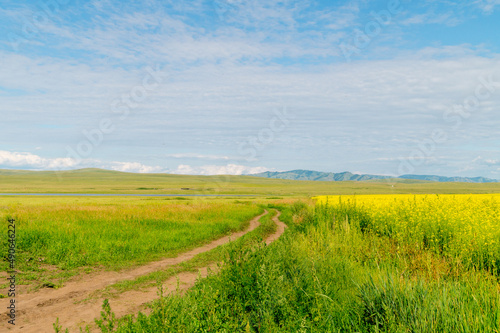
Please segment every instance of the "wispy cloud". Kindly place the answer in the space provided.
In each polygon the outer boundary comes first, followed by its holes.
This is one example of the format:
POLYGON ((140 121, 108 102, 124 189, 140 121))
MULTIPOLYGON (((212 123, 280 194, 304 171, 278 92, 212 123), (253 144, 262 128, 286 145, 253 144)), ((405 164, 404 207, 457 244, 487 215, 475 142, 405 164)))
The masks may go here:
POLYGON ((496 9, 496 6, 500 5, 500 0, 479 0, 472 2, 476 5, 483 11, 486 13, 490 14, 491 13, 496 9))
POLYGON ((208 155, 192 153, 180 153, 176 154, 170 154, 166 155, 167 158, 186 159, 193 159, 212 160, 229 160, 234 158, 230 158, 232 157, 221 155, 208 155))
POLYGON ((240 175, 257 173, 270 170, 270 168, 239 165, 230 163, 225 165, 210 165, 194 166, 183 164, 179 165, 176 169, 170 170, 160 166, 147 165, 137 162, 128 162, 114 161, 108 162, 95 159, 88 159, 77 161, 71 158, 46 158, 27 152, 13 152, 0 150, 0 168, 17 168, 29 170, 63 170, 92 167, 125 172, 142 173, 166 173, 181 174, 204 175, 240 175))
MULTIPOLYGON (((455 104, 461 104, 476 88, 478 79, 500 71, 495 29, 478 29, 462 35, 462 24, 470 23, 474 28, 482 16, 493 21, 498 0, 463 2, 442 1, 402 2, 402 12, 371 41, 352 65, 345 63, 337 45, 354 31, 371 27, 376 23, 373 13, 387 8, 389 1, 352 1, 330 2, 295 0, 250 1, 230 0, 176 2, 151 0, 146 2, 88 1, 78 6, 71 2, 39 27, 39 31, 17 53, 9 46, 8 33, 22 34, 23 26, 40 7, 28 1, 8 2, 0 10, 0 109, 4 126, 0 134, 3 166, 40 168, 89 166, 136 172, 189 172, 202 174, 245 173, 267 166, 284 170, 297 167, 329 171, 374 169, 370 173, 395 173, 399 156, 405 156, 434 128, 448 126, 442 114, 455 104), (165 77, 161 85, 133 110, 125 120, 121 120, 111 104, 142 84, 145 68, 158 66, 164 69, 165 77), (295 121, 258 152, 257 161, 247 164, 238 154, 238 146, 250 139, 263 141, 275 109, 284 105, 293 110, 295 121), (65 145, 76 147, 85 137, 84 132, 97 128, 102 119, 110 119, 116 128, 79 164, 65 157, 65 145), (438 34, 433 34, 432 23, 447 26, 438 34)), ((435 153, 457 171, 479 154, 486 160, 496 160, 496 150, 483 151, 483 145, 495 146, 490 139, 496 137, 500 119, 495 110, 500 108, 500 87, 496 85, 496 91, 477 108, 461 129, 454 131, 450 140, 435 153), (445 155, 446 151, 461 151, 457 160, 445 155)), ((428 172, 444 170, 429 158, 424 166, 428 172)), ((473 172, 490 172, 486 164, 475 163, 473 172)))
POLYGON ((449 11, 448 13, 438 13, 440 14, 432 13, 416 14, 400 21, 399 20, 399 24, 404 25, 412 25, 419 24, 417 25, 432 24, 437 24, 449 26, 455 26, 464 21, 449 11))

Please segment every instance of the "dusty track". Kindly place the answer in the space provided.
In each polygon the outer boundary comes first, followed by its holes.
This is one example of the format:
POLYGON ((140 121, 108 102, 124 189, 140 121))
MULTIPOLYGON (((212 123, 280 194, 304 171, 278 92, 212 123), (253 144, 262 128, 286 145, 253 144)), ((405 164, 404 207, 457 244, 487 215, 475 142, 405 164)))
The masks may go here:
MULTIPOLYGON (((2 311, 0 326, 0 331, 20 332, 53 332, 53 324, 57 317, 63 328, 69 328, 71 332, 79 332, 78 328, 93 323, 94 319, 100 317, 102 298, 89 302, 74 304, 83 300, 96 291, 123 280, 131 280, 143 275, 172 266, 191 259, 198 254, 208 251, 234 240, 255 229, 260 225, 258 221, 266 212, 252 219, 249 227, 245 230, 216 240, 203 246, 181 254, 174 258, 165 259, 123 272, 102 272, 86 275, 81 279, 68 282, 65 286, 59 289, 44 289, 34 293, 18 295, 16 299, 17 309, 16 326, 8 325, 6 313, 3 309, 7 307, 9 299, 0 299, 0 307, 2 311)), ((121 294, 116 298, 109 300, 112 309, 118 317, 144 310, 146 304, 157 298, 157 287, 141 291, 128 291, 121 294)), ((197 273, 189 272, 180 273, 164 282, 164 294, 174 291, 177 287, 178 281, 180 290, 185 290, 193 286, 199 276, 206 277, 210 268, 215 269, 215 264, 211 267, 202 267, 197 273)), ((277 226, 276 232, 267 237, 265 243, 269 244, 280 237, 287 225, 278 220, 279 212, 273 219, 277 226)))

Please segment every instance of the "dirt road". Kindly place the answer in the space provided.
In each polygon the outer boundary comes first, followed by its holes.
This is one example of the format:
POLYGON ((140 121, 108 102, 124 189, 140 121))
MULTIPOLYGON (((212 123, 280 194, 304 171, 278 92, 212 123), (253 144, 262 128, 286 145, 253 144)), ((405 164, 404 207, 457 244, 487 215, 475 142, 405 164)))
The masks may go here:
MULTIPOLYGON (((19 295, 16 299, 17 308, 16 327, 7 324, 7 314, 3 309, 7 308, 9 299, 0 299, 0 308, 2 312, 0 327, 0 331, 13 332, 54 332, 53 325, 57 317, 63 328, 69 328, 71 332, 78 332, 79 328, 94 323, 94 319, 100 316, 103 298, 95 299, 89 302, 78 302, 86 299, 94 292, 105 288, 120 281, 131 280, 146 274, 173 266, 191 259, 198 254, 208 251, 234 240, 255 229, 259 226, 259 219, 269 212, 265 211, 264 213, 252 219, 247 229, 216 240, 210 243, 181 254, 174 258, 168 258, 147 264, 134 269, 122 272, 100 272, 88 274, 82 278, 69 281, 62 287, 58 289, 43 289, 37 292, 19 295)), ((157 290, 155 286, 144 291, 127 291, 109 301, 113 311, 118 317, 128 314, 134 314, 144 309, 146 304, 158 298, 157 290)), ((175 290, 179 281, 181 290, 185 290, 193 286, 199 275, 203 277, 207 276, 209 269, 215 269, 216 265, 200 268, 198 272, 188 272, 180 273, 164 282, 164 289, 165 295, 175 290)), ((280 237, 287 226, 279 220, 279 212, 273 219, 277 226, 276 232, 268 236, 265 241, 269 244, 280 237)))

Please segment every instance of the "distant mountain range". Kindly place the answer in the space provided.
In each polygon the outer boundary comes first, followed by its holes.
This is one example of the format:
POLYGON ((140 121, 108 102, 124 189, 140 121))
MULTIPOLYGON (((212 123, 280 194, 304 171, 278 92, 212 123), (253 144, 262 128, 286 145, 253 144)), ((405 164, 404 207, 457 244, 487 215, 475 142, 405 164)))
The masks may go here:
POLYGON ((365 181, 389 179, 414 180, 421 181, 446 182, 458 182, 479 183, 498 182, 498 180, 481 177, 448 177, 432 175, 404 175, 397 177, 363 174, 354 174, 350 172, 333 173, 329 172, 322 172, 306 170, 291 170, 293 171, 277 172, 265 172, 256 174, 252 174, 252 176, 271 178, 294 180, 325 181, 365 181))

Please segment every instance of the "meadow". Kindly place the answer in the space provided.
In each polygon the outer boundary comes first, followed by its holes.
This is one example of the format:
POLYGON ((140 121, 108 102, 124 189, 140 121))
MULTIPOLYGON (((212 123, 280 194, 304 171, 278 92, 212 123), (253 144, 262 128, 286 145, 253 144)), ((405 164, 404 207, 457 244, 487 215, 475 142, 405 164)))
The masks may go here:
MULTIPOLYGON (((0 192, 133 193, 178 193, 179 197, 30 197, 0 196, 0 219, 15 218, 17 223, 19 276, 21 284, 57 287, 73 276, 97 270, 119 270, 177 254, 246 227, 250 219, 267 209, 271 214, 261 218, 262 226, 237 241, 199 255, 187 262, 128 281, 122 281, 97 292, 100 296, 113 297, 127 290, 156 285, 182 271, 194 271, 208 263, 221 262, 220 268, 186 292, 164 295, 152 304, 148 314, 134 314, 116 319, 108 302, 103 303, 103 313, 97 324, 103 332, 498 332, 500 328, 500 221, 499 188, 498 184, 407 182, 315 182, 268 179, 242 176, 227 177, 224 183, 216 177, 161 175, 137 175, 98 170, 80 170, 64 173, 60 180, 55 173, 0 172, 0 192), (268 247, 260 241, 275 228, 270 217, 277 209, 288 228, 280 238, 268 247), (182 194, 246 194, 250 196, 199 198, 181 196, 182 194)), ((1 269, 6 270, 8 261, 2 260, 1 269)), ((6 240, 2 238, 1 248, 6 248, 6 240)))
MULTIPOLYGON (((57 279, 77 274, 83 269, 88 271, 96 269, 120 269, 174 255, 247 227, 249 220, 264 210, 255 204, 231 200, 170 198, 104 197, 0 197, 0 219, 6 229, 7 218, 16 219, 17 241, 17 268, 23 273, 19 275, 21 283, 37 282, 42 283, 60 284, 57 279)), ((7 249, 7 238, 2 237, 2 249, 7 249)), ((7 271, 7 261, 2 261, 0 265, 3 271, 7 271)))
POLYGON ((488 213, 495 209, 490 197, 447 197, 442 200, 436 196, 394 198, 389 196, 367 196, 361 205, 359 198, 328 198, 328 205, 321 201, 313 207, 302 202, 277 206, 289 227, 287 231, 279 240, 267 247, 257 246, 252 249, 228 249, 220 272, 200 281, 186 294, 172 294, 161 298, 152 305, 151 313, 114 319, 108 303, 103 304, 103 313, 98 323, 103 332, 498 332, 500 328, 500 288, 496 271, 478 261, 473 265, 454 256, 452 252, 442 251, 439 243, 426 243, 418 236, 403 238, 404 230, 399 233, 389 227, 382 216, 390 217, 395 208, 410 200, 415 207, 409 214, 427 210, 401 228, 424 230, 429 226, 428 239, 433 232, 433 223, 441 220, 444 211, 453 216, 455 206, 472 201, 470 209, 483 208, 488 213), (427 221, 419 222, 421 218, 427 216, 427 221))
POLYGON ((441 193, 445 194, 462 193, 500 193, 500 183, 443 183, 409 180, 393 179, 389 180, 360 182, 352 181, 333 182, 329 181, 306 181, 271 179, 248 176, 197 176, 162 174, 138 174, 95 169, 82 169, 78 170, 54 172, 50 171, 41 172, 10 170, 0 170, 0 193, 113 193, 136 194, 176 194, 180 196, 194 194, 200 194, 251 195, 269 197, 284 196, 282 197, 303 198, 321 195, 338 194, 347 195, 362 194, 416 194, 441 193))

